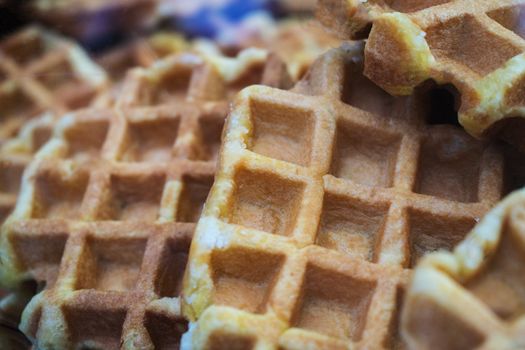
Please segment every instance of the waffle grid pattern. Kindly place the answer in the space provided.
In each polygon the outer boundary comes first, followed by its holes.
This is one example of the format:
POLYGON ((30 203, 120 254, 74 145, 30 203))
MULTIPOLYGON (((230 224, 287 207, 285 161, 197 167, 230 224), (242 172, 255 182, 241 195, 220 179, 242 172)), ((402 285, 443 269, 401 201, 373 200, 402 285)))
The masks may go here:
POLYGON ((44 283, 45 289, 32 300, 23 312, 21 328, 40 349, 86 347, 110 349, 160 349, 177 347, 181 335, 186 329, 186 322, 181 314, 179 296, 182 277, 195 224, 213 179, 221 131, 228 108, 227 98, 245 82, 251 83, 256 80, 263 83, 279 82, 283 79, 272 74, 285 74, 284 66, 275 57, 246 63, 239 77, 247 80, 225 81, 216 69, 197 55, 183 54, 162 60, 149 69, 137 69, 129 73, 116 109, 86 109, 63 116, 53 130, 53 136, 37 154, 24 173, 20 198, 14 211, 3 226, 2 237, 2 282, 14 285, 25 279, 35 279, 44 283))
POLYGON ((0 112, 3 116, 0 125, 0 221, 1 224, 14 207, 18 194, 23 171, 39 148, 50 138, 53 122, 67 110, 87 105, 105 89, 107 82, 105 72, 90 60, 86 54, 74 44, 39 27, 30 27, 9 37, 0 43, 0 112))
POLYGON ((279 347, 283 349, 325 348, 346 349, 350 344, 361 348, 396 348, 402 346, 397 326, 402 295, 413 265, 422 254, 441 248, 450 249, 468 233, 475 223, 501 196, 504 160, 496 147, 483 145, 452 126, 426 126, 416 109, 405 107, 418 102, 409 98, 395 99, 387 97, 363 78, 358 67, 359 50, 353 46, 331 51, 316 63, 306 79, 292 93, 264 87, 249 87, 239 94, 227 123, 218 173, 197 228, 184 281, 183 312, 192 322, 183 342, 183 348, 241 348, 258 349, 279 347), (478 170, 471 174, 465 173, 459 164, 478 170))
POLYGON ((2 121, 1 132, 1 141, 14 136, 19 129, 28 119, 46 111, 52 111, 59 114, 69 110, 85 106, 105 87, 107 80, 104 71, 94 64, 80 48, 71 42, 39 27, 30 27, 9 37, 0 43, 0 94, 0 105, 3 114, 8 116, 2 121))

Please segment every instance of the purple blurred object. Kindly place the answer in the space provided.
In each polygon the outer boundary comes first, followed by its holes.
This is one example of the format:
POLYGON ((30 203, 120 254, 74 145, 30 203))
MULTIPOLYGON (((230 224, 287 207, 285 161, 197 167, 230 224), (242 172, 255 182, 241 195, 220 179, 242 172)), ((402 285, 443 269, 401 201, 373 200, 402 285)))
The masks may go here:
POLYGON ((168 18, 176 28, 191 36, 197 36, 206 37, 214 39, 220 36, 222 32, 229 30, 230 31, 241 23, 247 17, 251 15, 255 12, 270 11, 272 2, 271 0, 163 0, 160 9, 161 15, 168 18))
POLYGON ((40 21, 62 33, 75 38, 88 47, 96 47, 102 45, 116 36, 128 36, 134 33, 139 33, 155 21, 155 12, 158 0, 113 0, 99 1, 71 0, 67 3, 61 2, 52 2, 44 0, 33 0, 25 2, 22 6, 23 12, 28 19, 40 21))

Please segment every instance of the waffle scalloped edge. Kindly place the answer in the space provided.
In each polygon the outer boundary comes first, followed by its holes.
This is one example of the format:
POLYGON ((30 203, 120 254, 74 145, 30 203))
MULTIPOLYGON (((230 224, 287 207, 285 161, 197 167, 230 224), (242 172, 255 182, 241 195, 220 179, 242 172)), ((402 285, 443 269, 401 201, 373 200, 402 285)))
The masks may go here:
POLYGON ((515 349, 525 347, 525 282, 522 277, 525 270, 525 227, 524 223, 525 203, 525 190, 522 189, 511 194, 489 212, 464 240, 451 252, 440 252, 427 255, 417 266, 407 292, 402 318, 402 331, 410 347, 416 349, 469 348, 498 349, 515 349))

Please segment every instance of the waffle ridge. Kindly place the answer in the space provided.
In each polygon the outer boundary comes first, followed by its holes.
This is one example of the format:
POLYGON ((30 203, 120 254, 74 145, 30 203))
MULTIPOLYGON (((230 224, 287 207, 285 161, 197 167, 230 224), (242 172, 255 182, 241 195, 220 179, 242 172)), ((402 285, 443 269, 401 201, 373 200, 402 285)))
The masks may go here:
POLYGON ((188 53, 169 57, 146 69, 135 69, 128 74, 115 108, 91 108, 72 112, 61 118, 53 129, 53 136, 38 152, 24 173, 20 196, 14 211, 2 228, 1 245, 3 259, 1 268, 2 282, 14 286, 27 279, 38 280, 43 286, 42 291, 33 298, 23 312, 20 328, 40 349, 66 349, 80 347, 111 349, 163 349, 177 346, 187 323, 181 313, 179 296, 184 268, 196 220, 213 180, 218 146, 230 96, 245 83, 281 84, 287 81, 285 67, 276 57, 269 55, 244 60, 242 69, 236 66, 236 57, 228 60, 236 70, 228 81, 214 64, 195 54, 188 53))
POLYGON ((1 141, 13 137, 27 120, 49 110, 58 114, 86 106, 107 86, 107 78, 105 72, 90 60, 86 53, 74 43, 42 28, 37 26, 31 26, 7 38, 0 43, 0 55, 2 59, 0 65, 0 105, 3 113, 8 116, 2 121, 1 130, 1 141))
POLYGON ((362 46, 347 44, 322 56, 292 92, 258 86, 246 88, 237 97, 226 124, 216 178, 196 229, 183 286, 183 312, 191 321, 189 331, 183 336, 183 348, 203 349, 232 347, 297 349, 396 348, 403 346, 398 325, 402 297, 413 266, 427 252, 442 248, 450 249, 465 236, 477 221, 502 195, 504 159, 497 146, 476 141, 458 128, 448 125, 427 125, 423 100, 417 96, 398 98, 390 97, 362 75, 362 46))

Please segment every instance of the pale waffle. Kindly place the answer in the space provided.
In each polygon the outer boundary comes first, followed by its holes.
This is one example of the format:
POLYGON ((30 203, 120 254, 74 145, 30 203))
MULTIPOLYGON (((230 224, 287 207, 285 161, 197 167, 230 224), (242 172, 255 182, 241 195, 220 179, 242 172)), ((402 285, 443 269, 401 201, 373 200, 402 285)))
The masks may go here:
POLYGON ((53 137, 39 152, 24 174, 21 196, 13 213, 3 226, 1 240, 2 265, 0 281, 13 286, 26 279, 35 279, 45 285, 45 289, 32 299, 24 311, 20 327, 39 349, 101 348, 152 349, 176 348, 187 324, 180 311, 179 294, 188 251, 196 221, 213 180, 220 137, 230 98, 236 90, 255 82, 277 86, 286 81, 282 63, 272 56, 253 50, 239 54, 239 58, 204 58, 194 54, 181 54, 161 60, 148 69, 136 69, 126 78, 122 95, 115 109, 88 109, 72 113, 60 119, 53 132, 53 137))
POLYGON ((82 49, 73 43, 40 27, 33 26, 23 30, 11 36, 0 42, 0 113, 3 117, 0 121, 0 145, 7 139, 14 137, 20 129, 28 120, 45 112, 59 114, 71 109, 82 107, 88 105, 96 95, 106 87, 107 79, 104 71, 91 61, 82 49))
POLYGON ((525 190, 521 189, 508 197, 492 210, 452 252, 441 252, 428 255, 416 267, 413 279, 407 291, 402 319, 402 329, 404 337, 412 349, 484 349, 488 350, 519 349, 525 348, 525 219, 525 190))
POLYGON ((404 288, 414 265, 424 253, 442 248, 451 248, 467 234, 477 221, 503 195, 504 157, 499 146, 475 140, 458 127, 450 125, 429 125, 426 119, 432 111, 424 98, 425 94, 404 98, 392 98, 362 76, 360 46, 343 46, 324 55, 292 92, 258 86, 246 88, 238 96, 226 124, 216 178, 196 229, 183 286, 183 312, 192 322, 183 339, 183 349, 238 349, 267 348, 292 349, 403 348, 397 325, 404 288))
MULTIPOLYGON (((457 91, 460 104, 459 120, 468 132, 477 137, 497 135, 525 150, 523 122, 521 118, 525 116, 525 104, 521 96, 525 74, 525 33, 521 24, 525 6, 525 0, 480 1, 460 0, 448 1, 440 0, 392 2, 391 6, 385 6, 383 1, 371 1, 356 5, 355 13, 370 11, 373 23, 367 43, 365 58, 365 75, 391 94, 410 94, 414 87, 428 79, 432 79, 440 84, 451 84, 457 91), (384 13, 378 14, 378 5, 384 13)), ((347 1, 328 1, 344 6, 353 6, 347 1)), ((354 17, 348 17, 347 22, 354 23, 354 17)))

